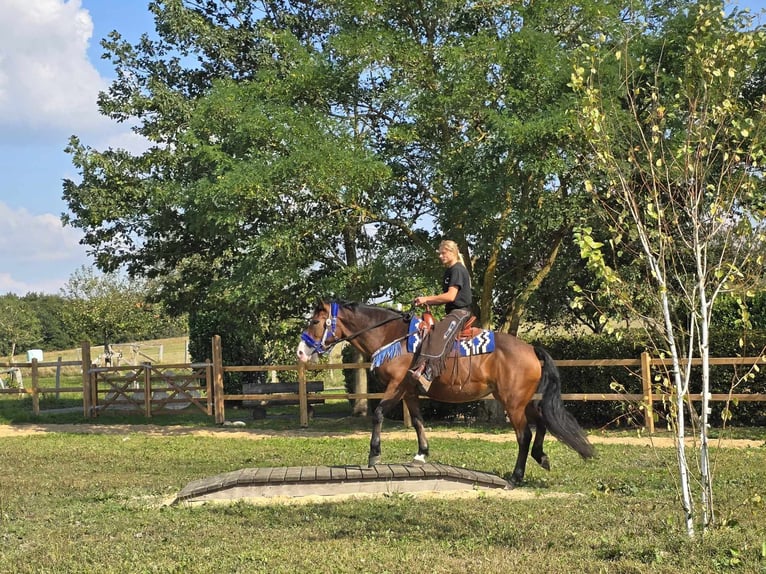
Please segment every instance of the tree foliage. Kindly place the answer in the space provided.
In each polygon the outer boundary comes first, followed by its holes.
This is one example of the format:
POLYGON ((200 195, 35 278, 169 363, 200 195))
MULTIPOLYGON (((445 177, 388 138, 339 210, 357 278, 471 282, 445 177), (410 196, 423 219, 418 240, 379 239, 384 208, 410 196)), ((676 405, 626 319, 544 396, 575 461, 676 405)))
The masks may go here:
POLYGON ((160 304, 149 302, 150 288, 143 282, 135 280, 127 280, 115 275, 97 275, 91 268, 83 267, 72 275, 62 291, 62 295, 66 304, 63 309, 63 319, 70 336, 76 336, 78 341, 86 340, 98 344, 109 344, 150 339, 177 335, 185 331, 185 318, 170 320, 160 304))
POLYGON ((442 236, 457 240, 465 249, 484 323, 515 332, 530 301, 552 268, 583 204, 582 182, 576 168, 583 154, 578 125, 567 112, 573 100, 566 60, 581 34, 590 35, 617 20, 621 3, 587 1, 575 7, 548 0, 516 5, 448 0, 407 7, 396 1, 353 0, 250 2, 229 0, 190 2, 170 0, 151 2, 157 33, 131 46, 115 32, 102 44, 119 77, 99 99, 102 112, 119 121, 130 121, 149 144, 144 154, 92 149, 73 137, 68 148, 83 180, 65 182, 66 222, 81 229, 102 271, 125 268, 130 275, 161 279, 158 297, 176 311, 240 309, 241 315, 263 327, 256 334, 263 343, 295 331, 311 297, 335 294, 352 299, 387 299, 408 304, 417 293, 438 288, 439 273, 433 251, 442 236))
POLYGON ((28 303, 15 295, 9 294, 0 297, 0 354, 7 355, 12 357, 18 349, 27 349, 40 342, 42 335, 41 323, 28 303))
POLYGON ((684 441, 686 396, 694 379, 691 365, 680 360, 697 356, 701 359, 701 403, 699 413, 692 412, 700 434, 701 523, 705 529, 714 522, 712 487, 707 438, 710 383, 710 329, 717 299, 723 294, 740 294, 740 301, 763 281, 763 259, 766 252, 766 190, 762 175, 766 137, 766 94, 752 94, 753 79, 758 77, 758 57, 766 46, 766 31, 753 25, 752 17, 737 11, 727 14, 721 2, 702 2, 685 11, 661 13, 655 20, 633 19, 620 38, 603 37, 583 44, 584 60, 575 66, 571 83, 583 93, 580 119, 593 148, 594 178, 586 184, 611 232, 608 243, 595 240, 587 227, 580 230, 581 251, 612 297, 645 320, 650 332, 658 336, 657 348, 669 354, 673 362, 664 382, 674 401, 674 425, 677 436, 681 491, 688 533, 694 533, 694 510, 684 441), (611 265, 610 253, 629 252, 636 264, 625 267, 611 265), (641 266, 654 291, 636 290, 635 269, 641 266), (649 23, 653 26, 651 34, 634 34, 649 23), (623 79, 622 85, 607 79, 611 75, 623 79), (636 304, 635 293, 643 292, 640 306, 636 304))
POLYGON ((20 298, 29 306, 32 312, 36 315, 39 322, 41 331, 39 344, 39 348, 45 350, 62 350, 77 347, 81 342, 77 335, 69 332, 65 323, 64 318, 67 301, 60 295, 56 295, 37 293, 29 293, 20 298))

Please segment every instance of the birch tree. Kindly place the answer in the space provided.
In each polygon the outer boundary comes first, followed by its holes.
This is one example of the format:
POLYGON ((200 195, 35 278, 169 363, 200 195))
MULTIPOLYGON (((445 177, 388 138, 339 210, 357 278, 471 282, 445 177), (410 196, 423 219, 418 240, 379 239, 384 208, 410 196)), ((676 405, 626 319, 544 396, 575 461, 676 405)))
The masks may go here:
POLYGON ((657 347, 668 354, 672 364, 664 377, 672 398, 671 420, 675 432, 681 501, 687 534, 693 536, 699 524, 703 531, 714 524, 713 484, 708 441, 710 382, 710 328, 717 298, 725 293, 748 291, 750 282, 762 278, 766 216, 763 170, 766 135, 765 98, 754 82, 766 47, 765 31, 747 13, 736 11, 726 14, 723 3, 706 1, 685 12, 671 14, 654 23, 660 26, 649 31, 647 18, 629 19, 621 39, 603 36, 583 44, 582 58, 573 66, 572 85, 583 95, 579 118, 592 147, 593 169, 586 186, 612 233, 608 241, 597 241, 586 227, 578 231, 582 255, 601 276, 604 288, 616 299, 638 311, 621 268, 611 266, 612 254, 632 250, 654 288, 655 297, 641 311, 645 324, 660 337, 657 347), (695 466, 685 436, 688 422, 698 423, 699 447, 695 466), (701 389, 701 405, 694 405, 686 399, 692 385, 701 389), (619 91, 607 90, 616 74, 622 81, 619 91), (691 368, 691 358, 700 358, 701 374, 691 368), (701 485, 697 499, 692 485, 701 485))

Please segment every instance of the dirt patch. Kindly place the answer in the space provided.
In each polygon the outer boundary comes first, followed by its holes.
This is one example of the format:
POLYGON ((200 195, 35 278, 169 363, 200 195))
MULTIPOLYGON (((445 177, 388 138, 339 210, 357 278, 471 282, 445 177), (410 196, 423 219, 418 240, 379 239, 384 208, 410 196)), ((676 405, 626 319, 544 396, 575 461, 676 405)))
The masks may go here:
MULTIPOLYGON (((34 424, 0 425, 0 437, 29 436, 50 433, 97 434, 112 435, 142 434, 149 436, 200 436, 249 440, 260 440, 273 437, 315 437, 357 439, 368 439, 370 433, 357 431, 327 433, 305 429, 278 431, 271 431, 231 427, 212 428, 208 427, 201 428, 177 426, 141 425, 96 425, 86 424, 34 424)), ((674 446, 673 436, 606 436, 592 433, 588 438, 592 444, 619 444, 665 448, 674 446)), ((516 441, 514 433, 510 431, 502 434, 439 430, 427 432, 429 439, 438 438, 445 438, 471 440, 481 440, 500 443, 516 441)), ((766 441, 747 439, 711 439, 711 446, 723 448, 751 448, 766 447, 766 441)), ((383 439, 416 440, 415 430, 410 429, 384 431, 383 439)), ((688 440, 693 443, 693 437, 688 440)))
MULTIPOLYGON (((452 500, 465 499, 494 498, 519 501, 547 498, 573 498, 583 495, 562 493, 541 493, 537 491, 520 488, 502 490, 491 490, 477 489, 470 491, 435 491, 401 492, 397 495, 421 499, 447 499, 452 500)), ((312 505, 364 499, 378 498, 382 495, 378 493, 369 493, 361 494, 354 494, 322 495, 258 497, 251 497, 228 500, 224 499, 212 501, 198 502, 183 502, 182 505, 194 506, 202 504, 230 504, 243 501, 256 505, 312 505)), ((172 496, 160 502, 159 506, 170 506, 175 501, 172 496)))

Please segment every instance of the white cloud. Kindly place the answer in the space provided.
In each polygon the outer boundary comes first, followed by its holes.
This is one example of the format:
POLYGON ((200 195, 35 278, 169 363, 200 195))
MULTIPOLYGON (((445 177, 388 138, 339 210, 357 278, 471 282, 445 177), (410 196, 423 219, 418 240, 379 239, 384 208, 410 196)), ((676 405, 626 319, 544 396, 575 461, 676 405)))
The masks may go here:
POLYGON ((0 0, 0 134, 7 134, 3 138, 35 137, 99 131, 114 127, 113 123, 98 113, 96 102, 98 92, 106 88, 108 84, 88 60, 87 49, 93 33, 93 23, 88 11, 82 8, 80 0, 0 0))
POLYGON ((3 231, 0 235, 0 261, 4 261, 0 275, 0 293, 11 292, 23 295, 31 291, 38 292, 55 293, 68 281, 70 272, 63 276, 62 269, 74 271, 78 267, 89 263, 84 247, 78 244, 82 234, 75 229, 64 227, 58 217, 50 213, 35 215, 24 209, 13 209, 0 201, 0 219, 3 223, 3 231))
POLYGON ((61 290, 70 277, 59 277, 51 279, 47 279, 30 281, 19 280, 9 273, 0 273, 0 294, 6 294, 11 293, 22 296, 32 293, 40 293, 56 295, 60 294, 61 290))

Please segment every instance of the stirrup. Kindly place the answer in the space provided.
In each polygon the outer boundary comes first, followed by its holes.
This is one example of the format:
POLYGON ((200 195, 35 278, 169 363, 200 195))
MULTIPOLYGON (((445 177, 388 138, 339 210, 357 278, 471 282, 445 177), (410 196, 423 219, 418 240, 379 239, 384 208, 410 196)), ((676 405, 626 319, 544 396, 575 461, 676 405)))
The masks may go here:
POLYGON ((427 394, 430 388, 432 381, 426 376, 424 372, 427 369, 423 366, 408 371, 410 375, 414 378, 417 384, 417 390, 422 394, 427 394))
POLYGON ((432 381, 431 381, 423 375, 420 375, 417 379, 417 390, 422 394, 428 394, 432 381))

